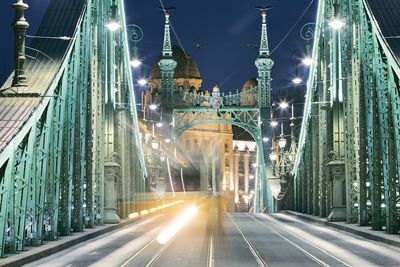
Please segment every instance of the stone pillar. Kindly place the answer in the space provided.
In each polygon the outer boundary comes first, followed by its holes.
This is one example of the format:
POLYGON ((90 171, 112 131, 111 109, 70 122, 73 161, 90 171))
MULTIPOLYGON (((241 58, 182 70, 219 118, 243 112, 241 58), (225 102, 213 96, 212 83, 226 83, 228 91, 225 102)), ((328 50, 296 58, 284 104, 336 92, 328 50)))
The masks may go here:
POLYGON ((238 147, 236 146, 234 149, 233 153, 234 163, 234 202, 237 203, 239 202, 239 156, 240 156, 238 147))
POLYGON ((245 194, 248 194, 249 192, 249 166, 250 156, 251 156, 248 148, 246 147, 245 153, 244 156, 244 188, 245 194))
POLYGON ((105 171, 104 176, 105 174, 104 197, 104 207, 103 222, 111 224, 120 222, 120 219, 117 213, 117 192, 116 183, 120 167, 118 163, 112 162, 105 162, 105 171))
POLYGON ((345 177, 345 165, 344 161, 340 160, 333 160, 326 165, 329 169, 329 175, 331 187, 331 202, 330 213, 328 217, 328 221, 345 221, 347 216, 346 211, 346 200, 345 177))

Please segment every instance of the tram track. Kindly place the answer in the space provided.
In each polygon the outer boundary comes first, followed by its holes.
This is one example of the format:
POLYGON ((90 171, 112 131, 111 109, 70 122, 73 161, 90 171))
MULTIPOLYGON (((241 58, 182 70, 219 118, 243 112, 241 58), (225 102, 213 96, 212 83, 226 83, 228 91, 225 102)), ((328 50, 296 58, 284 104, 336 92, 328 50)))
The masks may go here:
POLYGON ((282 238, 309 258, 320 265, 326 267, 330 267, 330 264, 314 255, 298 244, 297 244, 285 236, 277 230, 272 227, 274 227, 289 234, 291 236, 301 241, 318 250, 329 257, 333 259, 342 265, 348 267, 352 267, 351 265, 343 261, 331 254, 325 250, 313 244, 297 235, 286 229, 280 226, 271 220, 266 218, 255 215, 246 214, 255 221, 259 223, 270 230, 278 236, 282 238))
POLYGON ((256 260, 259 266, 262 267, 268 267, 267 263, 264 260, 258 251, 246 235, 240 228, 232 218, 230 214, 227 214, 228 217, 237 231, 238 231, 246 245, 256 260))

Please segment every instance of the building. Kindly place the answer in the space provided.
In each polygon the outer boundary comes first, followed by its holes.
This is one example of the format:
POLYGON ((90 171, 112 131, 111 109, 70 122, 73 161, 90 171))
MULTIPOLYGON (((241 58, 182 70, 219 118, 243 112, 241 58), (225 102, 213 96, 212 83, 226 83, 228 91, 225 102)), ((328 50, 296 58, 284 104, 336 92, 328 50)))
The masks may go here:
MULTIPOLYGON (((229 124, 199 124, 188 130, 177 140, 176 145, 177 149, 183 151, 197 169, 197 172, 191 172, 199 175, 197 184, 190 184, 186 186, 197 190, 218 192, 222 190, 226 192, 237 204, 241 203, 246 207, 250 196, 249 190, 251 177, 255 177, 255 170, 254 166, 256 157, 256 142, 247 140, 234 140, 233 127, 229 124)), ((172 46, 172 55, 177 64, 174 70, 174 86, 178 89, 182 89, 192 96, 197 95, 209 96, 210 92, 202 87, 202 78, 199 70, 196 64, 190 56, 187 56, 181 48, 177 46, 172 46)), ((171 119, 154 107, 160 107, 163 100, 161 98, 161 71, 157 60, 152 69, 149 76, 147 89, 142 94, 142 107, 145 113, 145 117, 148 122, 156 123, 161 118, 167 121, 171 119)), ((241 101, 246 105, 254 105, 255 98, 251 89, 258 85, 255 79, 246 82, 243 87, 242 92, 248 92, 241 101)), ((175 102, 173 107, 187 106, 186 103, 175 102)), ((198 105, 209 105, 209 103, 198 103, 198 105)))

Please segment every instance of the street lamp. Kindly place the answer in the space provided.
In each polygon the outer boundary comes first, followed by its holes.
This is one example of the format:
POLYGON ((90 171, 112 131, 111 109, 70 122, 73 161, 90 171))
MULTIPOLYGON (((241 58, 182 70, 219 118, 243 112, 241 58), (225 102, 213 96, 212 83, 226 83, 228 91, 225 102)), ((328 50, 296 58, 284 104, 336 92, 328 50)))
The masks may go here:
POLYGON ((345 26, 346 24, 342 19, 335 17, 331 19, 328 24, 329 24, 330 27, 335 30, 339 30, 345 26))
POLYGON ((290 106, 289 105, 288 103, 284 101, 285 102, 281 102, 279 105, 280 108, 282 109, 286 109, 290 106))
POLYGON ((155 104, 150 104, 152 105, 149 105, 150 110, 154 110, 153 111, 157 109, 159 107, 155 104))
POLYGON ((297 85, 301 83, 302 81, 302 79, 298 76, 296 76, 293 80, 292 79, 293 83, 297 85))
POLYGON ((146 79, 142 78, 138 80, 138 84, 141 86, 145 86, 148 82, 146 79))
POLYGON ((120 29, 121 28, 121 24, 120 24, 115 20, 110 20, 109 22, 105 24, 105 28, 106 26, 110 31, 114 32, 120 29))
POLYGON ((339 3, 336 0, 334 4, 334 15, 331 19, 328 24, 333 30, 339 30, 345 26, 347 24, 342 20, 339 15, 340 7, 339 3))
POLYGON ((306 66, 311 66, 314 62, 312 58, 310 57, 306 57, 302 59, 302 63, 306 66))

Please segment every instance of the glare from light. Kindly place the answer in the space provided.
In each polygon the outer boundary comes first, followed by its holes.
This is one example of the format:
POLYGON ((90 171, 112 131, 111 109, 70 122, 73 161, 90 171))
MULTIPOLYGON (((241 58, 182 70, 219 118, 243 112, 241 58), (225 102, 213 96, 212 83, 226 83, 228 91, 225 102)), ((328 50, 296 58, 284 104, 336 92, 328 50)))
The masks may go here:
POLYGON ((297 77, 293 79, 293 83, 296 84, 300 84, 302 81, 302 79, 298 77, 297 77))
POLYGON ((135 58, 136 59, 133 59, 130 63, 133 68, 135 68, 139 67, 142 63, 140 60, 135 58))
POLYGON ((149 212, 152 213, 156 211, 156 208, 153 208, 149 209, 149 212))
POLYGON ((339 30, 347 24, 342 20, 338 18, 334 18, 329 22, 329 26, 333 29, 335 30, 339 30))
POLYGON ((264 137, 263 140, 263 142, 268 142, 269 140, 269 138, 268 137, 264 137))
POLYGON ((280 138, 278 142, 280 148, 283 149, 286 145, 287 142, 285 138, 280 138))
POLYGON ((281 102, 279 105, 280 108, 282 109, 286 109, 290 106, 289 105, 287 102, 281 102))
POLYGON ((129 214, 129 218, 133 219, 134 218, 138 217, 140 215, 138 214, 140 213, 137 212, 129 214))
POLYGON ((274 127, 278 126, 278 122, 276 121, 272 121, 271 124, 272 127, 274 127))
POLYGON ((149 105, 150 110, 156 110, 158 106, 156 104, 153 104, 149 105))
POLYGON ((147 210, 142 210, 140 213, 140 215, 145 215, 149 214, 149 211, 147 210))
POLYGON ((147 80, 143 78, 142 78, 138 80, 138 84, 141 86, 143 86, 147 84, 147 80))
POLYGON ((157 150, 159 145, 157 142, 153 141, 151 144, 152 148, 155 150, 157 150))
POLYGON ((121 27, 121 25, 117 22, 113 20, 109 22, 105 25, 110 31, 114 32, 120 29, 121 27))
POLYGON ((313 59, 309 57, 307 57, 303 59, 302 62, 303 64, 307 66, 311 66, 313 63, 313 59))
POLYGON ((183 226, 197 213, 198 209, 196 206, 192 206, 187 209, 186 209, 184 213, 180 216, 166 229, 157 237, 157 241, 161 244, 166 244, 183 226))
POLYGON ((159 129, 160 128, 163 126, 163 123, 161 122, 157 122, 156 125, 159 129))

